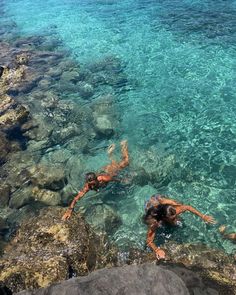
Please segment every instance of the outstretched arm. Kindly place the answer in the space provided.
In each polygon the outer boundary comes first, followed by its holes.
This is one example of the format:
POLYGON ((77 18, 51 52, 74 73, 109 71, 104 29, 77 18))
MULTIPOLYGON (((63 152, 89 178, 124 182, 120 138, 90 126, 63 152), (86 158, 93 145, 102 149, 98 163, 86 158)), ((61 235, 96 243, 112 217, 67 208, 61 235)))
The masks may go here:
POLYGON ((62 219, 65 220, 69 219, 71 216, 74 209, 74 207, 78 200, 82 198, 89 190, 89 188, 87 184, 84 187, 74 198, 66 212, 63 216, 62 219))
POLYGON ((150 226, 148 230, 146 244, 147 242, 147 244, 156 254, 157 259, 164 258, 165 258, 165 252, 161 249, 155 245, 154 241, 155 235, 155 231, 158 227, 158 223, 156 226, 150 226))
POLYGON ((180 204, 179 202, 174 200, 161 197, 159 197, 158 200, 160 204, 165 205, 169 205, 173 206, 180 205, 180 204))
POLYGON ((181 205, 176 208, 177 210, 177 214, 180 214, 184 212, 188 211, 198 216, 204 220, 205 222, 209 223, 214 224, 216 223, 213 217, 211 216, 205 215, 200 212, 191 206, 187 205, 181 205))

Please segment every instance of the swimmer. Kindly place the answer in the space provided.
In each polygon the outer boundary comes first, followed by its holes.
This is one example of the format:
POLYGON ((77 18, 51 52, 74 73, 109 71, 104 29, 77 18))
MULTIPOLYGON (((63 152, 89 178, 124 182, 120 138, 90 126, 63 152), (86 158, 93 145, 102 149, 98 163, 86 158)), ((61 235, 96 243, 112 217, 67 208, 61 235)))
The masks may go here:
POLYGON ((180 203, 174 200, 168 199, 163 196, 159 195, 153 195, 147 203, 146 201, 145 208, 146 214, 145 212, 144 221, 148 226, 147 241, 147 245, 155 252, 157 259, 165 259, 165 251, 155 245, 154 241, 155 235, 156 230, 161 226, 165 224, 176 225, 179 223, 178 216, 183 213, 188 211, 202 218, 205 222, 213 224, 216 223, 213 217, 203 214, 191 206, 187 205, 180 204, 180 203))
POLYGON ((116 176, 120 170, 124 168, 129 165, 129 162, 128 145, 126 140, 120 143, 121 147, 122 160, 119 162, 115 161, 112 157, 113 152, 115 148, 115 144, 113 144, 108 147, 108 155, 111 162, 111 163, 101 169, 102 172, 98 173, 90 172, 85 175, 85 184, 83 188, 74 198, 65 214, 63 215, 62 220, 66 220, 70 218, 74 209, 75 205, 79 199, 81 199, 85 194, 91 190, 97 191, 97 192, 102 188, 106 187, 109 182, 116 182, 120 181, 120 180, 116 178, 116 176))
POLYGON ((227 226, 224 225, 220 226, 219 231, 222 235, 223 237, 223 238, 236 242, 236 233, 231 233, 229 234, 225 233, 227 228, 225 227, 227 226))

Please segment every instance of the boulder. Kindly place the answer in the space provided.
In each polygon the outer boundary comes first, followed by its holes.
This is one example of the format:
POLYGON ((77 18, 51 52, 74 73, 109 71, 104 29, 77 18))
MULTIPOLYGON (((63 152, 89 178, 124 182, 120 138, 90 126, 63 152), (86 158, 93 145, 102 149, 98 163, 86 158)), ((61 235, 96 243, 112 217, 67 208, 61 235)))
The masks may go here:
POLYGON ((156 264, 142 264, 144 265, 127 266, 100 270, 96 271, 85 277, 75 278, 48 288, 32 292, 28 291, 17 293, 20 295, 44 295, 48 294, 53 295, 67 294, 74 295, 80 294, 81 295, 115 295, 119 294, 128 295, 143 295, 147 294, 154 295, 158 294, 163 295, 188 295, 190 294, 183 280, 173 272, 155 265, 156 264))
POLYGON ((159 265, 148 263, 145 264, 119 267, 95 271, 87 276, 83 277, 74 278, 62 283, 53 285, 47 288, 34 291, 24 291, 17 294, 22 295, 42 295, 47 294, 54 295, 58 294, 71 295, 77 294, 84 295, 96 294, 107 295, 119 294, 128 295, 147 295, 168 295, 192 294, 207 295, 234 294, 229 290, 220 288, 210 281, 202 279, 198 274, 182 266, 174 265, 159 265))
POLYGON ((5 207, 7 206, 9 201, 10 195, 10 185, 6 184, 0 184, 0 208, 5 207))
POLYGON ((114 127, 111 120, 110 119, 108 115, 104 114, 103 115, 95 116, 94 121, 94 125, 96 132, 97 130, 98 135, 107 137, 111 137, 114 133, 114 127))
POLYGON ((7 160, 7 156, 10 151, 10 144, 8 140, 6 139, 6 135, 2 132, 0 130, 0 166, 3 162, 4 164, 7 160))
POLYGON ((61 197, 60 193, 55 191, 43 189, 37 188, 39 187, 35 187, 32 189, 32 193, 34 200, 43 204, 50 206, 56 206, 61 204, 61 197))
POLYGON ((32 187, 30 186, 31 187, 27 187, 20 189, 16 190, 16 192, 12 194, 12 195, 9 202, 9 207, 14 209, 18 209, 28 204, 33 201, 32 187))
POLYGON ((94 95, 94 89, 92 85, 88 83, 80 81, 77 84, 79 93, 82 98, 84 99, 88 99, 94 95))
MULTIPOLYGON (((228 255, 224 252, 218 249, 210 248, 204 245, 198 244, 194 245, 190 244, 179 244, 172 242, 167 242, 163 247, 166 252, 166 261, 164 265, 168 265, 173 271, 176 266, 183 266, 192 271, 210 286, 214 286, 219 292, 219 294, 236 294, 236 257, 232 255, 228 255)), ((122 258, 127 264, 140 263, 144 263, 152 261, 156 258, 153 252, 149 253, 136 249, 132 249, 122 258)), ((202 294, 198 289, 198 294, 202 294)), ((184 271, 183 273, 183 279, 185 276, 184 271)))
POLYGON ((91 107, 93 111, 93 124, 97 133, 99 137, 111 137, 115 132, 118 126, 117 113, 115 112, 113 104, 114 98, 112 95, 105 95, 107 96, 102 96, 97 99, 92 105, 91 107))
POLYGON ((37 186, 42 189, 46 189, 56 191, 62 189, 67 183, 67 179, 66 179, 63 167, 58 165, 49 166, 43 165, 38 165, 31 167, 29 170, 31 181, 33 185, 37 186))
POLYGON ((134 176, 134 182, 140 185, 146 184, 150 183, 157 188, 165 186, 171 181, 173 175, 173 171, 175 171, 175 166, 176 160, 173 155, 166 155, 162 152, 152 147, 148 149, 138 149, 133 152, 136 152, 136 156, 133 161, 134 170, 139 172, 134 176))
POLYGON ((120 217, 111 206, 104 204, 100 203, 102 204, 96 204, 91 206, 86 210, 85 215, 86 220, 96 231, 104 233, 109 233, 109 234, 113 233, 118 229, 122 222, 120 217))
POLYGON ((90 228, 79 214, 74 214, 68 222, 61 221, 62 216, 66 210, 56 207, 42 209, 37 217, 29 218, 23 222, 15 237, 7 248, 0 262, 1 266, 0 271, 0 280, 3 284, 14 292, 20 291, 24 289, 33 289, 41 287, 45 287, 53 283, 67 279, 73 275, 85 275, 94 270, 108 265, 114 265, 116 262, 116 250, 109 248, 104 239, 100 239, 90 228))

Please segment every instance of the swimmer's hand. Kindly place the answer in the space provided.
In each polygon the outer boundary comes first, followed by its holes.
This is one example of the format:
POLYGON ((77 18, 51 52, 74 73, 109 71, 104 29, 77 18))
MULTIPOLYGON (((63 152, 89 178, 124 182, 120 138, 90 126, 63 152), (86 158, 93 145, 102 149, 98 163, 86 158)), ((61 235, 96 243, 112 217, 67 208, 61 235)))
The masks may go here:
POLYGON ((226 230, 226 227, 227 226, 223 225, 219 227, 219 231, 222 235, 226 230))
POLYGON ((73 210, 69 208, 64 215, 63 214, 62 220, 64 220, 64 221, 69 219, 71 217, 73 210))
POLYGON ((155 251, 157 260, 161 259, 165 259, 165 251, 161 249, 158 249, 155 251))
POLYGON ((215 219, 211 216, 205 215, 203 215, 203 219, 206 223, 215 224, 216 224, 216 223, 215 219))

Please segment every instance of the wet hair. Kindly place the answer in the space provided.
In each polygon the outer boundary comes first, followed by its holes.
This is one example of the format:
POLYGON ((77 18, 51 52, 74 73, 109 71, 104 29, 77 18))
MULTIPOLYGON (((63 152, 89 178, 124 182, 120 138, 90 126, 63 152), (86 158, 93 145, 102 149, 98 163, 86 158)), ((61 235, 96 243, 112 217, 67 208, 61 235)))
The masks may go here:
POLYGON ((90 173, 86 173, 85 178, 86 182, 89 182, 97 180, 97 177, 95 173, 93 172, 88 172, 90 173))
POLYGON ((148 220, 153 219, 160 221, 164 219, 172 216, 176 214, 176 212, 175 208, 169 205, 158 205, 158 207, 157 208, 153 207, 149 208, 143 218, 144 222, 144 223, 148 223, 148 220))

